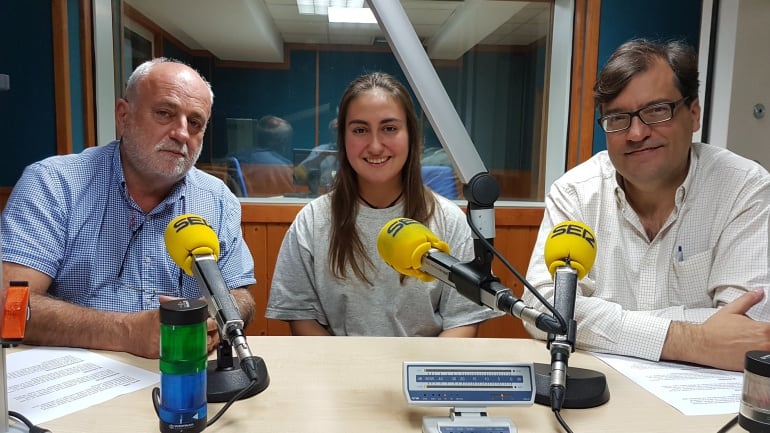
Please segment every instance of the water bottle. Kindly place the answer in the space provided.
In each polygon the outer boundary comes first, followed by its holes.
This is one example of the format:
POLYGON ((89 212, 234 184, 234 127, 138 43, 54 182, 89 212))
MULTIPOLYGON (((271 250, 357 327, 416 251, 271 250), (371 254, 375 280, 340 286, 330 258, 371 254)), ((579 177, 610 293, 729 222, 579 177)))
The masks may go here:
POLYGON ((208 317, 207 302, 197 299, 181 299, 164 302, 160 305, 160 404, 158 410, 161 433, 197 433, 203 431, 207 422, 207 389, 206 385, 207 363, 207 330, 206 321, 208 317))

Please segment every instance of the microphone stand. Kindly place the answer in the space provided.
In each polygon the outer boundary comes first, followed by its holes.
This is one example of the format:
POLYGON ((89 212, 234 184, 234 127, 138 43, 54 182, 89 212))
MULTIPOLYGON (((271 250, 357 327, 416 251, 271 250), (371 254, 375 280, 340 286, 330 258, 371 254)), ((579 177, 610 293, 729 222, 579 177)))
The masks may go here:
MULTIPOLYGON (((250 387, 248 391, 239 398, 245 399, 257 394, 266 388, 268 379, 263 379, 263 383, 251 386, 251 381, 240 365, 241 360, 233 356, 231 343, 222 338, 217 347, 217 359, 208 361, 207 372, 207 401, 217 403, 228 402, 245 388, 250 387)), ((269 378, 265 364, 259 357, 258 370, 260 378, 269 378)))
MULTIPOLYGON (((559 410, 563 408, 575 409, 596 407, 609 401, 609 392, 605 375, 597 371, 567 366, 570 353, 574 352, 576 336, 576 322, 574 318, 574 294, 571 305, 567 309, 569 313, 564 316, 566 328, 558 334, 549 333, 547 346, 550 350, 554 361, 551 365, 542 363, 534 363, 536 393, 535 402, 559 410), (560 380, 565 384, 560 401, 552 401, 551 395, 552 383, 560 380)), ((494 255, 490 248, 493 244, 494 230, 494 222, 493 205, 499 195, 499 188, 496 180, 487 173, 480 173, 472 178, 469 183, 464 185, 464 193, 468 201, 469 220, 474 224, 478 221, 485 221, 479 231, 483 234, 487 242, 483 242, 474 235, 474 249, 475 257, 470 266, 484 278, 480 281, 482 290, 464 286, 461 281, 457 281, 456 287, 462 294, 478 303, 483 304, 480 299, 481 293, 495 292, 483 288, 487 286, 494 286, 500 280, 491 274, 491 265, 494 255), (493 232, 483 231, 490 226, 493 232), (491 223, 487 220, 491 216, 491 223)))
POLYGON ((549 332, 547 346, 551 352, 551 364, 535 363, 536 403, 549 406, 555 411, 565 408, 589 408, 599 406, 609 400, 609 392, 604 374, 596 371, 567 366, 569 357, 575 349, 577 323, 574 318, 574 312, 577 282, 577 271, 570 266, 563 266, 556 269, 554 276, 554 303, 567 325, 557 333, 549 332))
MULTIPOLYGON (((566 382, 564 398, 560 408, 573 409, 580 409, 596 407, 606 403, 610 397, 605 375, 599 371, 568 366, 566 372, 566 382)), ((552 372, 551 365, 543 363, 534 363, 536 392, 535 403, 543 405, 553 407, 550 393, 552 372)))
MULTIPOLYGON (((400 2, 389 0, 368 0, 369 5, 386 37, 395 56, 433 127, 434 131, 445 149, 463 185, 463 193, 468 202, 468 220, 488 242, 484 242, 474 234, 474 260, 469 267, 480 275, 482 288, 496 285, 499 280, 491 274, 491 264, 494 254, 491 248, 495 234, 494 203, 499 197, 499 186, 496 180, 489 174, 426 53, 400 2)), ((563 407, 579 407, 574 404, 605 403, 609 397, 603 374, 598 380, 590 379, 591 384, 604 383, 600 398, 582 398, 583 391, 570 391, 586 385, 575 383, 583 374, 580 370, 569 367, 567 376, 567 393, 563 407)), ((481 305, 481 292, 488 292, 466 283, 474 279, 460 276, 456 289, 463 295, 481 305)), ((550 377, 550 365, 536 365, 536 370, 541 372, 538 377, 542 378, 546 372, 550 377)), ((545 395, 549 395, 550 385, 549 379, 544 389, 545 395)), ((574 332, 570 344, 570 352, 574 347, 574 332)), ((538 397, 541 393, 540 379, 537 383, 538 397)))
POLYGON ((248 346, 240 314, 212 255, 194 256, 192 271, 207 302, 210 314, 217 322, 220 340, 217 350, 217 359, 210 361, 207 366, 207 402, 230 402, 236 395, 241 399, 250 397, 266 389, 269 384, 269 377, 265 363, 261 357, 252 355, 248 346), (235 346, 238 358, 233 358, 233 346, 235 346))

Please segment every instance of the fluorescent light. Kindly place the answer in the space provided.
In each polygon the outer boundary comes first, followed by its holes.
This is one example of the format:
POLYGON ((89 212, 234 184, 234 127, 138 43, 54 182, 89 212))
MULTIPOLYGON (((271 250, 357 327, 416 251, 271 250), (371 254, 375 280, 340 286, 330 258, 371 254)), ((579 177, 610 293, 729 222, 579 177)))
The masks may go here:
POLYGON ((298 12, 305 15, 311 14, 316 15, 327 15, 329 7, 350 8, 362 8, 364 4, 364 0, 297 0, 298 12))
POLYGON ((352 8, 328 7, 328 18, 330 23, 377 23, 376 19, 369 8, 352 8))
POLYGON ((352 8, 363 8, 364 0, 331 0, 331 3, 327 0, 319 0, 324 1, 331 7, 352 8))
POLYGON ((297 0, 298 12, 304 15, 326 15, 329 4, 329 0, 297 0))
POLYGON ((315 9, 313 5, 304 3, 299 3, 299 2, 303 0, 298 0, 298 9, 299 14, 304 15, 310 15, 315 13, 315 9))

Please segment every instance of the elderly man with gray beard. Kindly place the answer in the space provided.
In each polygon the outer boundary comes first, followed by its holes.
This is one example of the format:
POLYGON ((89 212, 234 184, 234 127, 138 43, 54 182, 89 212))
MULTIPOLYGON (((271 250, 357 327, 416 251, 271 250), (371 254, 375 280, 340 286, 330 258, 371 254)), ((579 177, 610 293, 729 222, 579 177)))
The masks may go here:
MULTIPOLYGON (((159 58, 141 64, 128 79, 125 96, 116 102, 115 115, 119 140, 75 154, 54 156, 29 165, 18 181, 2 215, 3 288, 11 281, 28 281, 30 291, 31 316, 24 341, 31 344, 122 351, 149 358, 159 357, 159 302, 172 298, 198 298, 202 296, 194 277, 185 274, 168 256, 164 243, 164 229, 174 217, 187 213, 199 214, 212 225, 222 246, 218 265, 246 324, 254 316, 254 301, 246 287, 255 283, 252 257, 242 237, 240 203, 221 181, 195 168, 213 104, 211 85, 192 68, 171 59, 159 58)), ((209 348, 214 349, 219 341, 215 323, 209 319, 209 348)))

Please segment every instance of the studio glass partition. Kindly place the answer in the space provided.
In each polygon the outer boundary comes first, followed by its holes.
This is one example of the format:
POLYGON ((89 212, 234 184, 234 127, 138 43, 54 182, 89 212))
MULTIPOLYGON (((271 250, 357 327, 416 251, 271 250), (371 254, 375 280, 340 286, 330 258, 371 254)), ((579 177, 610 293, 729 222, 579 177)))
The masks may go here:
MULTIPOLYGON (((121 0, 122 19, 152 33, 154 54, 177 58, 197 68, 212 84, 216 98, 199 167, 221 177, 244 201, 309 199, 327 191, 336 170, 336 118, 340 97, 351 79, 370 71, 386 71, 410 86, 378 23, 330 22, 336 11, 322 6, 305 9, 300 1, 264 0, 245 2, 213 2, 202 0, 121 0)), ((542 202, 545 186, 564 171, 573 8, 570 0, 530 1, 454 1, 414 0, 400 2, 480 157, 501 188, 500 202, 542 202)), ((463 200, 460 180, 415 96, 425 141, 421 157, 425 183, 447 198, 463 200)))

